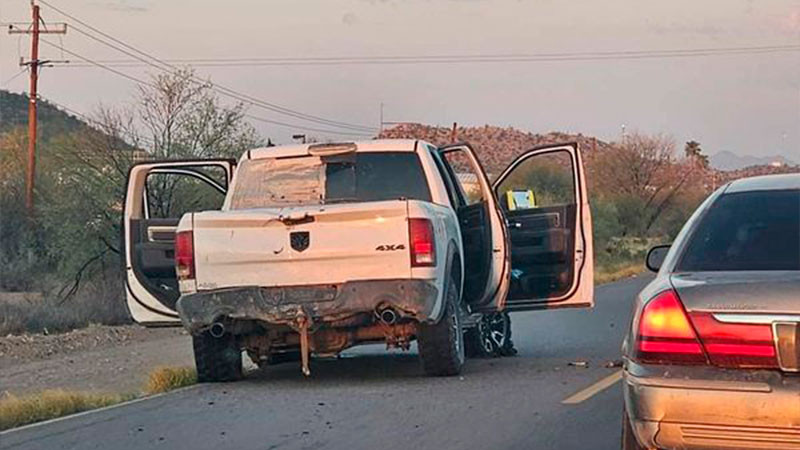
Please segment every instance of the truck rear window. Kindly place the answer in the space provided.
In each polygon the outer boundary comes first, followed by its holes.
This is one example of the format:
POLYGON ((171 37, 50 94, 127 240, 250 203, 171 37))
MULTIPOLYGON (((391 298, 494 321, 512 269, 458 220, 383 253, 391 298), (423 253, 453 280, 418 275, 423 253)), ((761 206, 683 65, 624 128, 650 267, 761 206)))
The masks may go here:
POLYGON ((696 228, 678 265, 678 271, 800 270, 800 191, 794 190, 779 191, 775 190, 724 194, 711 205, 696 228))
POLYGON ((245 209, 299 205, 310 205, 407 199, 430 201, 430 193, 422 167, 417 154, 412 152, 357 152, 343 155, 325 156, 307 156, 287 158, 268 158, 242 161, 236 173, 229 209, 245 209))

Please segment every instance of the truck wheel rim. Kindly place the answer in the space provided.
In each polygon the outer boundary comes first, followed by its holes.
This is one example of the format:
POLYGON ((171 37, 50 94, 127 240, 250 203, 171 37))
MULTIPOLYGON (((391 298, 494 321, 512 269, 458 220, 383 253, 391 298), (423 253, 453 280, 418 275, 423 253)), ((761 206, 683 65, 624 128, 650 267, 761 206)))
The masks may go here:
POLYGON ((488 354, 492 353, 495 349, 488 321, 486 318, 482 318, 478 323, 478 334, 480 338, 480 343, 484 352, 488 354))
POLYGON ((509 322, 504 314, 492 314, 486 318, 487 324, 486 328, 487 333, 486 340, 497 349, 503 348, 507 342, 508 334, 509 322))

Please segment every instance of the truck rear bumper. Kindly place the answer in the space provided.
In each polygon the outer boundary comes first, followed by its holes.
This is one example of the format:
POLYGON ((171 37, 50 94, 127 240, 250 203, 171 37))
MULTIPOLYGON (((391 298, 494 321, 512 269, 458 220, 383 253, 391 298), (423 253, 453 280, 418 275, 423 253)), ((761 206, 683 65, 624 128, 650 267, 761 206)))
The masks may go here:
POLYGON ((300 311, 315 323, 340 321, 362 313, 373 312, 391 307, 400 317, 409 317, 419 321, 426 321, 430 319, 439 295, 438 290, 432 280, 396 280, 353 281, 335 285, 302 286, 265 288, 256 286, 202 291, 181 296, 176 306, 184 326, 192 334, 209 327, 215 322, 222 320, 252 320, 275 324, 290 324, 296 320, 300 311))

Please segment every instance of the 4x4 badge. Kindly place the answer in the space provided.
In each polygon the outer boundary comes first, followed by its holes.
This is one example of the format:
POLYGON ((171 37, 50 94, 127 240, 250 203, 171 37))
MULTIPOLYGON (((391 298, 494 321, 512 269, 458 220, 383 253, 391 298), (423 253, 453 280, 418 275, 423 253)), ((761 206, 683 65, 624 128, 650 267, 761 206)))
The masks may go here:
POLYGON ((402 244, 389 244, 385 245, 380 245, 374 250, 379 251, 393 251, 404 250, 405 246, 402 244))

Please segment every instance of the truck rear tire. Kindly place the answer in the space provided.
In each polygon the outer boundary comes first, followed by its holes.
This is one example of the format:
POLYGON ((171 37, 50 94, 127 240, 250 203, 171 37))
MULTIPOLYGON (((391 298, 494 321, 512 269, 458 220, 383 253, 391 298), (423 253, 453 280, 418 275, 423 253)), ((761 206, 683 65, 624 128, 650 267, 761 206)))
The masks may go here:
POLYGON ((207 331, 192 337, 198 382, 226 382, 239 380, 242 376, 242 352, 234 336, 228 333, 218 338, 213 337, 207 331))
POLYGON ((443 317, 436 324, 419 324, 417 338, 420 358, 424 372, 431 376, 450 376, 457 375, 461 372, 465 359, 464 337, 462 326, 459 294, 455 279, 451 276, 448 280, 445 296, 443 317))

